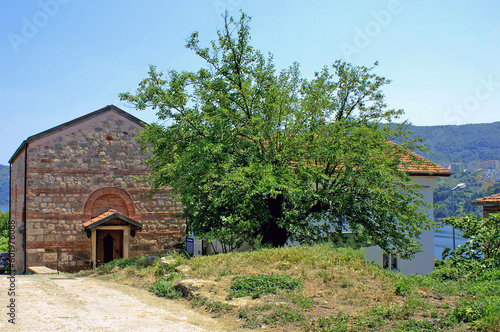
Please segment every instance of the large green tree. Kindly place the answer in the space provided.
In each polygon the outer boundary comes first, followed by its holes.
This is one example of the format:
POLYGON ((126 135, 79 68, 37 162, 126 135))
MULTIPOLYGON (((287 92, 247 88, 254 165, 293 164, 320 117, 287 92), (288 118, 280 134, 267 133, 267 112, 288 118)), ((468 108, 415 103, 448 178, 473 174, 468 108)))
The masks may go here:
POLYGON ((418 251, 419 245, 415 240, 430 223, 421 209, 425 205, 410 178, 400 169, 403 146, 410 147, 414 144, 407 136, 404 125, 382 126, 403 114, 401 110, 387 109, 381 87, 390 81, 372 73, 373 68, 358 67, 339 61, 318 71, 310 81, 302 77, 297 63, 277 73, 271 55, 266 57, 250 45, 249 18, 243 13, 238 21, 226 16, 224 29, 218 31, 218 38, 207 48, 200 46, 197 33, 192 34, 185 46, 206 61, 206 66, 195 72, 170 70, 166 76, 151 65, 148 77, 142 81, 134 94, 124 93, 119 96, 141 110, 151 108, 156 111, 159 121, 146 127, 139 138, 151 155, 147 162, 152 168, 151 179, 154 189, 169 185, 185 206, 188 230, 230 245, 243 241, 280 246, 288 240, 313 241, 350 228, 358 238, 371 241, 385 249, 408 257, 418 251), (400 147, 387 143, 391 138, 403 142, 400 147))

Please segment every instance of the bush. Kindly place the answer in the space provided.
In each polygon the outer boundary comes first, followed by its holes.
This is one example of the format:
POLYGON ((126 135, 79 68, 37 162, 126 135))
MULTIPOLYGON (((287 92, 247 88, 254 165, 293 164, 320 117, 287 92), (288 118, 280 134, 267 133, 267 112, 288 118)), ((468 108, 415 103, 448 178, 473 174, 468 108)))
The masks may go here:
POLYGON ((156 256, 145 255, 143 256, 138 257, 135 263, 136 268, 140 269, 141 268, 146 268, 154 264, 155 260, 159 258, 156 256))
MULTIPOLYGON (((497 263, 500 259, 500 213, 495 213, 486 218, 478 218, 472 215, 468 215, 462 218, 448 218, 444 221, 462 232, 462 236, 469 239, 464 245, 450 252, 450 258, 472 260, 492 260, 488 264, 497 263)), ((449 252, 445 251, 443 257, 449 252)))
POLYGON ((414 280, 410 277, 402 277, 397 281, 395 283, 395 291, 396 295, 401 296, 405 296, 412 292, 414 288, 413 281, 414 280))
POLYGON ((9 252, 9 237, 2 237, 0 233, 0 253, 9 252))
POLYGON ((178 298, 182 297, 182 293, 174 288, 171 280, 161 279, 152 286, 151 286, 149 290, 159 297, 174 298, 178 298))
POLYGON ((115 260, 111 262, 107 263, 108 264, 113 267, 116 266, 120 267, 122 269, 126 268, 126 267, 135 265, 135 263, 137 259, 136 257, 132 258, 123 258, 115 260))
POLYGON ((9 213, 8 211, 2 212, 4 211, 0 211, 0 253, 8 252, 9 250, 9 228, 8 230, 9 222, 9 213))

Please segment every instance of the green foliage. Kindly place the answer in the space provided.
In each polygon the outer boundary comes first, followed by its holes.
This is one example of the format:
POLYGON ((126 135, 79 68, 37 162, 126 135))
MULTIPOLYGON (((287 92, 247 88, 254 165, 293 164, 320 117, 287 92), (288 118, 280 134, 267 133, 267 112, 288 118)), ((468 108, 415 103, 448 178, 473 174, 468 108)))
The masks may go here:
POLYGON ((112 269, 115 266, 117 266, 123 269, 129 266, 135 266, 138 259, 138 257, 134 257, 132 258, 123 258, 115 260, 106 264, 107 265, 111 266, 112 269))
POLYGON ((447 251, 449 257, 421 282, 444 293, 459 294, 463 297, 455 306, 449 317, 457 322, 467 323, 477 331, 498 331, 500 327, 498 317, 500 317, 500 264, 497 249, 490 246, 498 246, 498 219, 500 214, 496 214, 487 219, 483 219, 471 216, 460 219, 455 218, 449 221, 464 232, 468 236, 475 239, 475 243, 471 241, 453 251, 447 251))
POLYGON ((395 291, 396 295, 400 296, 404 296, 408 295, 413 292, 413 291, 420 282, 421 276, 416 275, 416 276, 405 277, 401 276, 400 279, 395 282, 395 291))
POLYGON ((466 299, 463 299, 457 303, 457 305, 453 312, 454 316, 456 317, 459 322, 464 322, 468 323, 476 321, 481 319, 483 312, 485 311, 483 303, 477 300, 472 302, 466 299))
POLYGON ((157 256, 145 255, 144 255, 136 258, 135 265, 138 268, 145 268, 149 266, 153 265, 158 258, 157 256))
POLYGON ((388 140, 399 138, 406 149, 414 147, 414 141, 407 139, 406 124, 383 127, 382 122, 391 122, 403 114, 402 110, 387 109, 381 88, 391 81, 372 73, 373 68, 358 67, 339 61, 318 71, 311 81, 302 77, 297 63, 277 73, 271 55, 267 57, 250 45, 249 17, 242 13, 240 21, 226 17, 224 30, 218 31, 218 39, 207 48, 200 46, 197 32, 192 34, 186 46, 204 60, 207 66, 194 72, 170 70, 166 76, 151 65, 148 77, 140 83, 136 94, 124 93, 119 96, 141 110, 152 107, 160 121, 145 128, 139 139, 145 149, 153 153, 147 161, 152 170, 150 178, 155 189, 168 185, 185 206, 184 212, 189 227, 199 236, 237 246, 242 243, 282 246, 288 239, 308 243, 328 238, 329 233, 340 233, 348 226, 358 240, 370 240, 388 251, 408 257, 420 250, 415 238, 432 223, 422 211, 425 204, 411 179, 399 169, 403 148, 387 144, 388 140))
POLYGON ((9 251, 9 238, 7 237, 0 237, 0 253, 10 252, 9 251))
POLYGON ((163 268, 159 262, 158 256, 150 255, 144 255, 128 258, 122 258, 114 260, 104 264, 100 265, 96 270, 102 273, 108 273, 116 266, 122 269, 129 267, 131 267, 137 270, 145 269, 152 266, 156 268, 156 273, 159 276, 163 276, 164 272, 174 268, 163 268))
POLYGON ((500 267, 500 213, 490 214, 488 218, 480 218, 470 215, 460 218, 453 218, 445 219, 445 222, 451 225, 462 232, 464 237, 469 239, 464 246, 460 246, 453 251, 446 251, 442 257, 449 256, 453 262, 465 264, 465 262, 469 262, 473 263, 480 262, 479 268, 487 269, 493 267, 500 267))
POLYGON ((9 228, 8 230, 9 224, 9 212, 7 211, 4 212, 0 211, 0 253, 8 252, 9 250, 9 228))
MULTIPOLYGON (((165 274, 166 270, 179 263, 188 264, 193 268, 182 278, 218 278, 229 274, 246 275, 250 271, 257 274, 251 282, 245 283, 246 278, 240 278, 247 296, 263 296, 257 301, 248 301, 245 307, 230 307, 231 303, 212 301, 204 297, 195 297, 189 299, 194 306, 202 306, 215 316, 226 315, 230 317, 239 317, 243 327, 255 329, 265 324, 272 330, 341 331, 431 331, 439 330, 476 331, 498 331, 500 312, 500 268, 492 268, 480 271, 481 267, 474 267, 477 271, 471 272, 462 265, 453 265, 450 258, 437 265, 433 272, 425 276, 403 276, 385 270, 374 264, 367 264, 362 258, 362 251, 345 248, 335 248, 330 244, 323 243, 312 246, 261 249, 247 252, 237 252, 212 256, 194 257, 187 262, 179 255, 173 255, 175 263, 162 265, 157 258, 151 266, 136 268, 137 257, 108 264, 110 269, 118 264, 124 266, 124 270, 111 274, 113 280, 123 280, 131 276, 140 276, 137 286, 142 287, 146 284, 160 296, 176 297, 181 295, 174 290, 171 282, 182 276, 174 273, 165 274), (274 275, 280 282, 264 282, 259 277, 271 271, 277 271, 278 266, 291 276, 299 278, 303 285, 288 291, 288 276, 274 275), (342 280, 351 279, 353 285, 342 289, 342 280), (344 307, 354 314, 346 315, 336 311, 344 307), (431 299, 437 296, 444 297, 438 301, 431 299), (327 284, 323 283, 324 276, 328 277, 327 284), (279 289, 275 295, 264 295, 273 292, 279 289), (326 275, 320 271, 330 271, 326 275), (394 297, 395 292, 402 297, 394 297), (262 290, 253 293, 258 287, 262 290)), ((219 294, 216 288, 213 294, 219 294)))
POLYGON ((500 316, 500 296, 492 296, 484 297, 479 299, 475 298, 465 298, 459 301, 452 313, 455 319, 459 322, 472 323, 478 330, 485 331, 496 331, 500 326, 498 319, 500 316))
POLYGON ((8 237, 9 231, 9 211, 0 211, 0 236, 7 237, 8 237))
POLYGON ((303 283, 298 279, 293 278, 287 275, 256 275, 252 276, 235 277, 232 282, 230 288, 230 293, 229 297, 233 298, 238 297, 251 296, 255 298, 265 295, 272 294, 276 294, 281 291, 291 291, 301 287, 303 283))
POLYGON ((160 280, 156 282, 153 286, 151 286, 149 290, 159 297, 174 298, 178 298, 182 297, 182 293, 174 288, 171 280, 165 279, 160 279, 160 280))
POLYGON ((410 129, 413 133, 413 136, 424 137, 428 151, 420 153, 424 157, 437 163, 450 162, 461 162, 482 161, 499 159, 500 153, 500 122, 485 124, 478 124, 435 126, 411 126, 410 129))

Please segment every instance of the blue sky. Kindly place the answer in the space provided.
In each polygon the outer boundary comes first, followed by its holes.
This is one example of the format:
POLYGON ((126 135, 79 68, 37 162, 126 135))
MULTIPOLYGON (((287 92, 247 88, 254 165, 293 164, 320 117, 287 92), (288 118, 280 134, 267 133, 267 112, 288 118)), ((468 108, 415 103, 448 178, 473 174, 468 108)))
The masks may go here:
POLYGON ((303 76, 309 79, 316 71, 340 58, 356 65, 369 66, 378 61, 376 73, 392 80, 392 84, 384 88, 389 107, 405 109, 405 118, 417 125, 452 125, 500 121, 500 1, 470 1, 342 1, 336 0, 308 1, 276 0, 272 1, 228 0, 146 0, 142 1, 112 0, 101 1, 53 0, 25 1, 3 0, 0 12, 0 111, 2 127, 0 134, 0 164, 5 164, 23 140, 30 136, 110 104, 120 107, 147 122, 155 121, 154 114, 132 110, 118 100, 119 92, 134 91, 141 80, 146 77, 149 64, 154 64, 161 70, 195 70, 204 65, 192 52, 184 48, 187 37, 194 31, 199 31, 202 43, 206 45, 216 37, 216 31, 224 26, 220 16, 225 9, 237 17, 240 9, 252 16, 251 31, 253 46, 265 53, 273 53, 277 68, 284 68, 296 61, 300 63, 303 76))

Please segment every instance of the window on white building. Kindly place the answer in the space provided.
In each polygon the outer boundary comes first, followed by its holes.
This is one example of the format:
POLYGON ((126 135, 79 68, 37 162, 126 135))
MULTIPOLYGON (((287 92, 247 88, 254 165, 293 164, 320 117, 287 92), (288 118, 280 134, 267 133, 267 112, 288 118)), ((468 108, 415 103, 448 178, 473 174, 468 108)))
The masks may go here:
POLYGON ((397 270, 398 270, 398 255, 385 252, 383 254, 383 265, 382 265, 384 269, 397 270))

